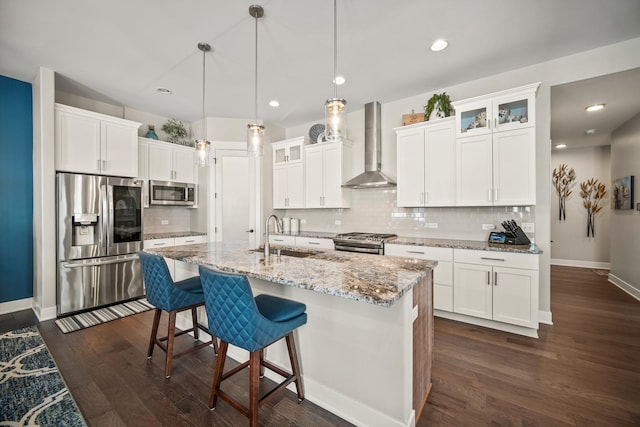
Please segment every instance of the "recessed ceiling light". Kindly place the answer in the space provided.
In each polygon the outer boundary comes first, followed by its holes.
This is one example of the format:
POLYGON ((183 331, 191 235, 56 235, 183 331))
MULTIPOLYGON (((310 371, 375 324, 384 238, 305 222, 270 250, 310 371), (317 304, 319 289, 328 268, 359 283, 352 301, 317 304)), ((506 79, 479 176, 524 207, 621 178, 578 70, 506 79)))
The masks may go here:
POLYGON ((555 148, 562 149, 567 147, 567 145, 563 143, 559 144, 557 144, 556 143, 555 148))
POLYGON ((587 129, 586 131, 585 129, 585 134, 590 135, 592 135, 596 133, 596 129, 587 129))
POLYGON ((605 107, 605 104, 596 104, 589 106, 585 107, 585 110, 589 112, 599 111, 605 107))
POLYGON ((434 41, 430 47, 430 50, 435 52, 444 50, 448 45, 447 41, 443 39, 439 39, 435 41, 434 41))
POLYGON ((344 84, 346 80, 343 76, 336 76, 335 80, 334 81, 335 84, 340 85, 344 84))
POLYGON ((172 90, 165 88, 157 88, 156 91, 161 94, 166 95, 170 95, 172 94, 172 90))
POLYGON ((269 106, 274 107, 274 108, 280 106, 279 101, 275 100, 271 100, 269 103, 269 106))

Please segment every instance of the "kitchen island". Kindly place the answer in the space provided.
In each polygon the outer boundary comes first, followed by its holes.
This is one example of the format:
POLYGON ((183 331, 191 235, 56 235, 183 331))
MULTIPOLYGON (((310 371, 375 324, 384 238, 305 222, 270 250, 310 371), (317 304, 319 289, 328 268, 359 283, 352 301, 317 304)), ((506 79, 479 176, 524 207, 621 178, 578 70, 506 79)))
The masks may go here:
MULTIPOLYGON (((147 250, 169 258, 232 273, 244 274, 248 277, 255 294, 266 293, 302 302, 307 305, 308 323, 296 331, 302 376, 307 399, 357 425, 376 426, 413 426, 426 402, 431 385, 431 371, 433 340, 432 273, 437 262, 332 251, 306 251, 299 248, 273 247, 282 251, 280 256, 273 254, 267 257, 241 243, 210 242, 199 244, 147 250)), ((289 364, 285 343, 277 343, 267 349, 267 357, 276 364, 288 368, 289 364)), ((229 356, 246 361, 247 352, 230 348, 229 356)))

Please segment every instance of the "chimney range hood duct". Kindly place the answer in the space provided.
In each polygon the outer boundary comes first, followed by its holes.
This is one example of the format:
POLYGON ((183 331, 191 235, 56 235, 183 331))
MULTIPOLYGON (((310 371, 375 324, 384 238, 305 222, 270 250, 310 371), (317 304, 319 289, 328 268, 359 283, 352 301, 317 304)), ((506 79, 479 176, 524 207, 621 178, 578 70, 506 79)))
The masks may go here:
POLYGON ((365 104, 365 139, 364 143, 365 155, 365 171, 341 186, 346 188, 361 189, 387 187, 392 187, 397 185, 393 180, 381 172, 381 125, 380 121, 381 115, 381 105, 378 101, 365 104))

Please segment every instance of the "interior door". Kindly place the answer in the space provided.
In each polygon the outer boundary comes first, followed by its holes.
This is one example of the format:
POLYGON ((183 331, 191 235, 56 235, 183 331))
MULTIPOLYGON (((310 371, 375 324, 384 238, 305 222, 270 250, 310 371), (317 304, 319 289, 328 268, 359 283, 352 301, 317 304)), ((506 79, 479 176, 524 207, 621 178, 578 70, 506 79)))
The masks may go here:
POLYGON ((211 151, 215 159, 213 163, 215 170, 214 177, 215 183, 211 186, 216 189, 213 195, 214 200, 211 206, 215 206, 215 224, 214 228, 215 240, 220 241, 240 241, 245 242, 252 247, 256 247, 260 244, 257 239, 259 235, 259 230, 256 226, 256 202, 257 198, 256 171, 256 159, 247 155, 246 149, 216 149, 211 151))

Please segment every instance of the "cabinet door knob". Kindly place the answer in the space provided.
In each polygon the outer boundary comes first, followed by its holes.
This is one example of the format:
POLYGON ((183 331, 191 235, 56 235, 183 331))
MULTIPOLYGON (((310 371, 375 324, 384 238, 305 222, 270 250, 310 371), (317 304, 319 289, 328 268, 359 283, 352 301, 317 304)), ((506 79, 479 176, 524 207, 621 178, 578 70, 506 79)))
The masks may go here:
POLYGON ((248 229, 250 230, 246 230, 245 232, 250 233, 254 233, 254 229, 248 229))

